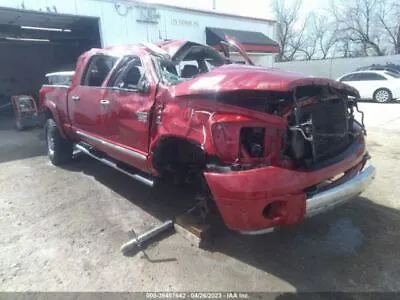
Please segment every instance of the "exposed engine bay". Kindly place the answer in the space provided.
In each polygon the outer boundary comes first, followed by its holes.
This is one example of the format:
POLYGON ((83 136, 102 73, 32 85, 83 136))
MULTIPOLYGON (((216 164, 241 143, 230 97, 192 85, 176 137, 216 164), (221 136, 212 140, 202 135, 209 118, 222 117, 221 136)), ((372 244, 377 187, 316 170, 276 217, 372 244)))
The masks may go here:
MULTIPOLYGON (((305 84, 300 82, 295 84, 291 88, 284 91, 279 91, 279 82, 276 90, 272 89, 268 90, 247 88, 250 77, 243 80, 243 89, 233 89, 222 92, 200 92, 203 100, 215 101, 225 104, 280 117, 285 120, 287 126, 286 130, 275 128, 269 124, 257 126, 225 124, 221 124, 213 134, 218 140, 217 145, 222 164, 230 165, 231 170, 240 170, 284 162, 289 166, 298 169, 310 169, 317 168, 322 163, 327 163, 350 147, 358 136, 365 133, 363 122, 359 123, 354 118, 354 108, 358 111, 355 92, 342 87, 334 88, 334 83, 325 82, 317 85, 317 79, 305 84), (226 148, 226 140, 236 140, 235 147, 226 148)), ((175 85, 198 77, 202 74, 209 73, 213 68, 230 63, 228 57, 224 57, 214 49, 206 46, 188 42, 170 58, 158 58, 158 65, 161 78, 166 85, 175 85)), ((205 88, 223 79, 225 75, 217 74, 213 77, 201 79, 188 88, 192 90, 201 86, 205 88)), ((257 85, 262 77, 267 84, 269 79, 264 71, 257 70, 257 85)), ((187 98, 196 97, 194 90, 187 98)), ((243 73, 238 73, 235 78, 239 80, 243 73)), ((231 85, 232 81, 225 84, 231 85)))
POLYGON ((354 119, 354 108, 358 111, 356 99, 349 98, 348 95, 328 87, 303 87, 293 94, 295 98, 293 112, 288 118, 288 122, 289 126, 286 139, 286 152, 294 161, 297 168, 315 168, 321 162, 327 161, 344 152, 353 142, 356 137, 365 133, 362 114, 361 124, 354 119), (300 98, 295 97, 300 94, 300 98))
MULTIPOLYGON (((356 99, 351 97, 344 92, 325 86, 306 86, 297 88, 293 93, 242 91, 230 94, 219 95, 216 101, 278 116, 286 119, 288 126, 282 137, 282 146, 280 150, 280 159, 290 161, 295 168, 306 169, 315 169, 341 154, 345 152, 359 135, 366 134, 363 122, 363 114, 358 110, 356 99), (354 115, 355 110, 361 114, 361 123, 355 120, 354 115)), ((268 128, 258 127, 245 127, 240 130, 240 148, 239 159, 253 159, 255 164, 259 163, 261 158, 268 156, 269 143, 265 140, 268 128)))

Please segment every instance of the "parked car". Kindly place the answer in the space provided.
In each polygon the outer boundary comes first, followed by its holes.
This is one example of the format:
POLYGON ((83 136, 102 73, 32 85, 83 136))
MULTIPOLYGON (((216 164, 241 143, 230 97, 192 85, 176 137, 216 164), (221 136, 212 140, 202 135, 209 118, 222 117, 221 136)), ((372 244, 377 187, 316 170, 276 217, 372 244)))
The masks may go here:
POLYGON ((79 58, 76 71, 70 87, 56 86, 44 86, 40 93, 41 111, 47 118, 45 129, 48 157, 55 166, 71 161, 74 146, 82 152, 150 186, 157 180, 169 180, 193 185, 204 212, 215 204, 228 228, 247 234, 263 234, 275 227, 297 223, 306 217, 315 215, 354 198, 364 190, 374 177, 375 167, 366 165, 369 158, 364 139, 365 127, 352 116, 357 110, 358 91, 350 86, 328 79, 315 78, 284 71, 251 66, 252 61, 235 40, 226 38, 243 56, 248 65, 232 64, 216 50, 208 46, 186 41, 167 41, 157 45, 145 44, 124 47, 90 50, 79 58))
POLYGON ((369 70, 382 71, 389 71, 395 73, 400 74, 400 65, 393 64, 389 64, 383 65, 373 64, 373 65, 362 67, 355 70, 356 71, 365 71, 369 70))
POLYGON ((400 98, 400 75, 389 71, 359 71, 346 74, 338 78, 337 81, 345 83, 357 89, 360 94, 361 99, 368 100, 373 100, 380 103, 389 102, 393 100, 400 98))

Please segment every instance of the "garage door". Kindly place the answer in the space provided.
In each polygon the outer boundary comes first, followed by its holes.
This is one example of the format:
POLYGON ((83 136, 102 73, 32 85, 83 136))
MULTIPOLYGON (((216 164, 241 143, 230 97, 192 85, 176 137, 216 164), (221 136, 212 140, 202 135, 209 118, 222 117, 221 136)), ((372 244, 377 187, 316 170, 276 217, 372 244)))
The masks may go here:
POLYGON ((98 19, 47 13, 6 9, 0 9, 0 108, 9 102, 12 95, 27 94, 37 97, 38 90, 44 82, 46 73, 73 70, 78 56, 88 49, 101 46, 98 19))

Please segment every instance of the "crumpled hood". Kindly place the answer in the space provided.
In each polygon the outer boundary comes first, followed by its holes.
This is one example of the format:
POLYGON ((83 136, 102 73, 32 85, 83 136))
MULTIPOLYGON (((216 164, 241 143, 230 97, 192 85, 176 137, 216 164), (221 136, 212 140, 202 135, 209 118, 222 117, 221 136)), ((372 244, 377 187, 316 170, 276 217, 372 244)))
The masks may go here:
POLYGON ((350 96, 359 97, 358 91, 354 88, 340 82, 328 79, 312 77, 304 74, 285 71, 279 69, 269 68, 264 68, 245 65, 232 64, 222 66, 214 69, 207 73, 200 75, 193 79, 180 83, 174 87, 173 92, 175 96, 197 95, 215 93, 221 93, 234 91, 247 90, 272 91, 285 92, 294 90, 295 87, 310 85, 323 85, 330 86, 336 89, 345 90, 350 96))

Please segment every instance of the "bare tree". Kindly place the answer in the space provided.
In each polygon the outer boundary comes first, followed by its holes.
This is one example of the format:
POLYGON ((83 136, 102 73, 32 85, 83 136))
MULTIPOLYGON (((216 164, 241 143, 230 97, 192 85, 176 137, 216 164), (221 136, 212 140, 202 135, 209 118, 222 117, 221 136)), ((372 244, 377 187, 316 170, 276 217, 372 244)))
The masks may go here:
POLYGON ((381 0, 380 4, 380 8, 379 12, 378 17, 380 24, 388 37, 388 42, 392 45, 394 54, 400 54, 400 4, 395 1, 381 0))
POLYGON ((313 27, 314 35, 317 45, 321 60, 322 59, 326 59, 329 55, 333 56, 333 52, 332 54, 331 51, 338 42, 338 34, 336 24, 332 22, 330 22, 326 16, 320 16, 318 17, 314 17, 313 22, 313 27))
POLYGON ((339 40, 337 48, 337 53, 342 53, 338 55, 334 55, 337 56, 347 58, 352 56, 351 46, 350 44, 350 40, 348 39, 342 39, 344 40, 339 40))
POLYGON ((305 31, 303 35, 304 37, 303 41, 298 50, 304 54, 304 59, 307 60, 312 60, 317 53, 317 35, 313 25, 314 25, 316 18, 315 13, 310 13, 312 14, 308 15, 306 20, 303 25, 305 26, 305 31))
POLYGON ((324 59, 337 56, 346 57, 352 57, 374 55, 382 56, 388 53, 400 54, 400 0, 331 0, 331 7, 328 11, 330 15, 319 15, 311 14, 304 19, 300 14, 302 0, 292 0, 286 4, 284 0, 274 0, 273 7, 277 23, 277 35, 280 46, 280 52, 277 57, 277 61, 288 61, 301 58, 308 60, 316 58, 324 59))
POLYGON ((280 45, 280 51, 277 57, 277 61, 284 61, 293 60, 298 52, 302 47, 304 43, 304 34, 306 26, 305 22, 299 26, 299 22, 298 13, 300 9, 302 2, 301 0, 296 0, 291 6, 287 6, 284 0, 275 0, 273 4, 273 10, 276 18, 277 24, 277 33, 278 41, 280 45))
POLYGON ((299 50, 298 51, 303 53, 305 58, 305 60, 312 60, 314 57, 317 51, 317 44, 315 39, 308 39, 307 37, 307 41, 304 43, 303 47, 299 48, 299 50))
POLYGON ((383 49, 380 44, 382 37, 379 25, 379 0, 341 0, 339 5, 331 5, 331 11, 335 19, 338 29, 337 33, 339 33, 341 41, 346 39, 355 45, 361 45, 364 53, 368 55, 369 53, 381 56, 385 54, 383 49))

